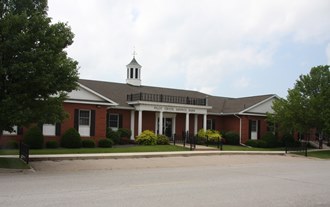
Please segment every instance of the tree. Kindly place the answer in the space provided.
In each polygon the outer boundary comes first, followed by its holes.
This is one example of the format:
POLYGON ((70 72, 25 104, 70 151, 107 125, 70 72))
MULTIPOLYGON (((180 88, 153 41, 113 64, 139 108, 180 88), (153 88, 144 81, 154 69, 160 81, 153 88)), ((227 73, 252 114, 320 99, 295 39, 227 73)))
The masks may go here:
POLYGON ((297 131, 303 133, 308 131, 311 129, 316 129, 322 137, 324 133, 330 133, 330 103, 329 99, 330 95, 330 75, 329 66, 325 65, 326 66, 318 66, 312 68, 309 74, 300 76, 296 82, 294 88, 288 90, 287 99, 281 99, 275 100, 273 106, 274 114, 270 115, 270 118, 273 122, 278 123, 282 132, 297 131))
POLYGON ((63 101, 66 97, 67 93, 73 90, 77 87, 78 73, 77 62, 68 57, 64 49, 73 43, 73 39, 74 35, 68 25, 63 23, 59 23, 51 24, 51 19, 47 15, 47 0, 1 0, 0 5, 0 115, 0 131, 5 130, 11 131, 14 125, 23 126, 27 126, 31 123, 54 123, 63 120, 66 116, 62 106, 63 101))

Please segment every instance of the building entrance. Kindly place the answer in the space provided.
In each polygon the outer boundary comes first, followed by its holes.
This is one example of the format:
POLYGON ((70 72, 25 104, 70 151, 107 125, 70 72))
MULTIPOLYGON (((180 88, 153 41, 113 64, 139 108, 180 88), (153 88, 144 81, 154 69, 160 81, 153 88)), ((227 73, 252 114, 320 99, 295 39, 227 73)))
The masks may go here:
POLYGON ((172 120, 174 119, 170 118, 164 118, 163 123, 163 134, 168 137, 172 137, 172 125, 173 121, 172 120))

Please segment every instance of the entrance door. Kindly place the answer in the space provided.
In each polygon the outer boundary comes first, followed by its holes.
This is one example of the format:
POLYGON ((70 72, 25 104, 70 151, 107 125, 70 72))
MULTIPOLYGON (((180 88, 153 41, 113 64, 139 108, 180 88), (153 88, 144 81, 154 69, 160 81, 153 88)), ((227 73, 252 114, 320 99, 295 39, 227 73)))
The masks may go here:
POLYGON ((172 118, 164 118, 163 125, 163 134, 168 137, 172 137, 172 118))

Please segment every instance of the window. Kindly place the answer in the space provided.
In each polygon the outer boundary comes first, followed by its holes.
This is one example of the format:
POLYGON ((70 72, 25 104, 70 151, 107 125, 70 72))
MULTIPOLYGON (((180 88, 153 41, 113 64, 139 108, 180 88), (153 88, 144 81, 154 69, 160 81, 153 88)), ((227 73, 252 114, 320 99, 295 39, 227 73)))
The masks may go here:
POLYGON ((17 134, 18 130, 18 127, 17 126, 13 126, 13 130, 15 131, 11 132, 7 131, 4 130, 2 134, 5 135, 17 135, 18 133, 17 134))
POLYGON ((138 79, 138 68, 135 68, 135 78, 138 79))
POLYGON ((109 114, 109 127, 114 128, 119 128, 119 115, 117 114, 109 114))
POLYGON ((134 69, 132 68, 130 68, 130 78, 131 78, 135 77, 133 75, 134 69))
POLYGON ((48 136, 55 136, 56 134, 56 125, 52 124, 43 124, 42 129, 43 135, 48 136))
POLYGON ((207 119, 207 129, 215 130, 215 120, 211 119, 207 119))
POLYGON ((79 113, 79 125, 82 126, 80 125, 85 126, 89 126, 90 124, 90 111, 84 110, 80 110, 79 113))

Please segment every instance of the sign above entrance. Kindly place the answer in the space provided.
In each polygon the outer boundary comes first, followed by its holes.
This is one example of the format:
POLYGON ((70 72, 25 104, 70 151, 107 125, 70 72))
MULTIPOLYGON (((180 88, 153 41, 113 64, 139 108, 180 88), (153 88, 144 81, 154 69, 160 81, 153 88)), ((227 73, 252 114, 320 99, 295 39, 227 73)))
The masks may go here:
POLYGON ((196 110, 194 109, 188 108, 176 107, 160 106, 154 106, 154 109, 158 111, 171 112, 196 112, 196 110))

